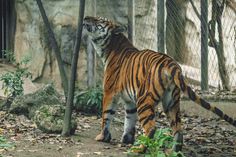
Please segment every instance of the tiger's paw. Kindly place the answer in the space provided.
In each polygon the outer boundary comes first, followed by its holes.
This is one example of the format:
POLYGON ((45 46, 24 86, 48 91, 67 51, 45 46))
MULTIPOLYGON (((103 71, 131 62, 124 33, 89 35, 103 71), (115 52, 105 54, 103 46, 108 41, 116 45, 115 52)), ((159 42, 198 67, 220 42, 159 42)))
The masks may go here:
POLYGON ((121 142, 125 144, 133 144, 135 140, 135 138, 133 134, 124 134, 122 137, 121 142))
POLYGON ((106 142, 110 142, 111 138, 111 135, 109 131, 103 131, 103 132, 96 136, 95 140, 97 141, 106 142))

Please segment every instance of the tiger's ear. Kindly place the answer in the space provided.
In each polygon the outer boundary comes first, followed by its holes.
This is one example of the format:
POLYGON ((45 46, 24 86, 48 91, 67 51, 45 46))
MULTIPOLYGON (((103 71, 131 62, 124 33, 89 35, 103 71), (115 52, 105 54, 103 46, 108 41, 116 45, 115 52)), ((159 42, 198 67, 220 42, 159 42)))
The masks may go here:
POLYGON ((113 34, 117 34, 122 33, 127 31, 127 27, 123 25, 119 26, 116 26, 112 31, 113 34))

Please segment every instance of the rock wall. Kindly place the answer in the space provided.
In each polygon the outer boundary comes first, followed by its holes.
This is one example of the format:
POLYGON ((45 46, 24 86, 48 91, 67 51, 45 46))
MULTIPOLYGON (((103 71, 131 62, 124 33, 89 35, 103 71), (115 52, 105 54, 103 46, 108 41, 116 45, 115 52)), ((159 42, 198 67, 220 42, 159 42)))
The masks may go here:
MULTIPOLYGON (((54 82, 57 87, 61 87, 59 71, 54 53, 50 47, 47 34, 39 11, 36 2, 31 0, 16 0, 17 24, 15 38, 15 54, 18 61, 24 56, 27 55, 32 57, 30 64, 30 70, 33 74, 33 80, 36 82, 54 82)), ((48 17, 54 31, 58 44, 60 47, 62 57, 66 67, 66 71, 69 75, 73 47, 75 36, 79 6, 78 0, 41 0, 44 6, 48 17)), ((136 28, 135 33, 135 45, 140 49, 147 48, 156 50, 156 25, 157 21, 156 16, 156 1, 152 1, 136 0, 135 11, 136 12, 135 17, 136 18, 135 25, 136 28)), ((188 63, 192 66, 199 68, 200 66, 200 22, 194 13, 189 3, 186 16, 187 21, 186 28, 186 38, 187 50, 189 54, 188 63)), ((97 15, 109 18, 119 24, 123 24, 127 25, 127 0, 97 0, 97 15)), ((86 86, 86 54, 82 45, 78 63, 78 81, 80 86, 86 86)), ((232 49, 234 45, 230 35, 233 33, 229 31, 225 35, 225 49, 228 66, 235 66, 235 54, 232 54, 232 49)), ((94 15, 92 6, 93 0, 86 0, 86 10, 85 15, 94 15)), ((224 18, 235 25, 236 16, 231 16, 230 8, 226 8, 228 11, 224 13, 224 18)), ((102 69, 101 62, 98 62, 98 75, 102 77, 102 69)), ((218 66, 216 60, 211 62, 212 66, 210 64, 209 68, 218 66)), ((214 52, 210 48, 210 59, 215 56, 214 52)), ((199 3, 196 4, 199 9, 199 3)))

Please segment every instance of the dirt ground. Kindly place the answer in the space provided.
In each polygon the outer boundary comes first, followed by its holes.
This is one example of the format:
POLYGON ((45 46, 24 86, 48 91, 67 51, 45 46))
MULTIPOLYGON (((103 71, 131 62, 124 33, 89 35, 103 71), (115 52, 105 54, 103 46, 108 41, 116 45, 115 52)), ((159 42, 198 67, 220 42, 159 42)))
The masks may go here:
MULTIPOLYGON (((16 147, 5 150, 0 150, 0 154, 3 154, 3 157, 99 157, 97 156, 106 157, 124 157, 128 156, 127 151, 129 146, 122 146, 119 141, 122 134, 123 126, 123 118, 124 112, 121 107, 117 113, 113 122, 111 131, 113 139, 111 143, 102 143, 94 140, 95 136, 99 133, 101 119, 96 116, 90 116, 79 113, 77 116, 78 125, 75 136, 69 137, 61 137, 60 135, 52 134, 45 134, 38 130, 34 124, 23 116, 7 115, 1 112, 0 116, 1 120, 0 127, 5 135, 10 141, 14 142, 15 146, 16 147)), ((183 152, 188 157, 200 157, 204 156, 211 157, 236 157, 236 129, 220 119, 189 101, 182 101, 182 117, 184 133, 184 143, 183 152)), ((227 113, 235 118, 236 116, 236 103, 220 102, 214 103, 227 113)), ((157 120, 157 128, 163 128, 169 125, 168 124, 164 114, 160 114, 157 120)), ((138 132, 141 132, 139 127, 137 124, 138 132)))

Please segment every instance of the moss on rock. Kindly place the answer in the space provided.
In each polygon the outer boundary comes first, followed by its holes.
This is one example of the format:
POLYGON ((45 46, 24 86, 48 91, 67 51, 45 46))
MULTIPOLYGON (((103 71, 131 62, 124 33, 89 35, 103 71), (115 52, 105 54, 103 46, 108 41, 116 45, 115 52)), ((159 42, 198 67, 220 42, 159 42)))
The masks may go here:
MULTIPOLYGON (((33 118, 39 129, 47 133, 61 133, 63 126, 63 122, 65 109, 64 106, 58 105, 51 106, 49 105, 43 105, 36 111, 34 116, 33 118)), ((72 134, 74 133, 77 126, 75 120, 72 120, 71 128, 71 132, 72 134)))

